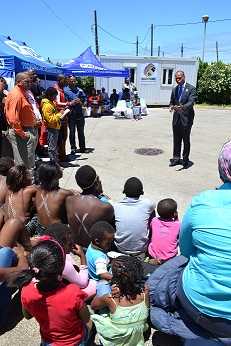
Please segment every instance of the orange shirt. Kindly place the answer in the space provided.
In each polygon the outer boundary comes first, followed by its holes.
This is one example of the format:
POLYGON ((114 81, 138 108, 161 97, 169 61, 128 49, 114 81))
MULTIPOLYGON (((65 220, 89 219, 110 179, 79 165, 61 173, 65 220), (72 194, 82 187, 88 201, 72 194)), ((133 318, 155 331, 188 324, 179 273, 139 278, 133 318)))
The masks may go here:
POLYGON ((11 128, 13 128, 16 134, 25 139, 25 133, 23 127, 34 127, 36 124, 36 118, 32 107, 30 103, 26 97, 24 90, 19 86, 15 86, 9 93, 6 98, 5 105, 5 112, 7 120, 11 128))

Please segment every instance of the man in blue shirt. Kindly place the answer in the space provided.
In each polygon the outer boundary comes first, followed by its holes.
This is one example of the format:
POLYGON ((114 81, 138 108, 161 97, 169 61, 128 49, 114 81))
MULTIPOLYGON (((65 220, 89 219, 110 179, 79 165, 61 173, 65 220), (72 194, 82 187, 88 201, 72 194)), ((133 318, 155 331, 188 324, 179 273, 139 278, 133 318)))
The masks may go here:
POLYGON ((77 129, 80 152, 83 153, 86 151, 85 140, 84 130, 85 122, 82 106, 86 101, 86 96, 83 90, 78 87, 76 79, 74 76, 68 77, 68 86, 64 87, 65 98, 69 101, 75 100, 75 104, 70 107, 71 111, 68 118, 69 120, 69 138, 71 149, 71 155, 77 152, 75 137, 75 131, 77 127, 77 129))

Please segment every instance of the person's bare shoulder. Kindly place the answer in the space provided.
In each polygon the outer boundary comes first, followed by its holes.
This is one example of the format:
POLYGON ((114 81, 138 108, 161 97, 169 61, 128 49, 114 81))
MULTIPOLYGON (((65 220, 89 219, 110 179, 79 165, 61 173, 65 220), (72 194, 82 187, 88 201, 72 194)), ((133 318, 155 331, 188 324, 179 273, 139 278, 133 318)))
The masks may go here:
POLYGON ((24 190, 24 191, 26 194, 30 194, 32 195, 36 194, 37 190, 38 192, 38 187, 35 185, 29 185, 31 186, 27 186, 24 190))
POLYGON ((74 194, 75 193, 71 190, 61 188, 60 190, 59 188, 59 194, 65 197, 73 196, 74 194))

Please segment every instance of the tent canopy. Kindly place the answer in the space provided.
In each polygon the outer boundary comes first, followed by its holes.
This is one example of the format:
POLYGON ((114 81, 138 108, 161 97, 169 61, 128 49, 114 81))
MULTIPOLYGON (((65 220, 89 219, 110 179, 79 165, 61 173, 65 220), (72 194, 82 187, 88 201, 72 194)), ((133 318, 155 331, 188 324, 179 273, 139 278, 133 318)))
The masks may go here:
POLYGON ((113 70, 106 68, 108 67, 103 66, 99 59, 95 56, 91 49, 91 47, 88 47, 80 56, 63 65, 64 69, 65 68, 64 72, 67 74, 73 74, 77 76, 90 76, 113 77, 129 77, 129 71, 125 69, 123 70, 113 70))
POLYGON ((43 57, 34 51, 31 47, 27 46, 25 42, 17 41, 13 40, 9 37, 4 36, 0 36, 0 76, 11 78, 14 72, 16 73, 24 71, 30 69, 35 69, 37 73, 42 74, 48 74, 50 75, 62 73, 63 69, 56 66, 47 62, 43 57))

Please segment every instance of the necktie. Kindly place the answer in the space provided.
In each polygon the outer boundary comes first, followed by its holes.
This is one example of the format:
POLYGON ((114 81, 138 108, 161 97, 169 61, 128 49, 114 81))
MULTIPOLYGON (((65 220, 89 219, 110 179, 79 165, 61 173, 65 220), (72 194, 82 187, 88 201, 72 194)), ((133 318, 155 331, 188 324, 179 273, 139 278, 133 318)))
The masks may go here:
POLYGON ((178 85, 178 93, 177 97, 178 101, 180 100, 182 93, 183 86, 182 85, 178 85))

